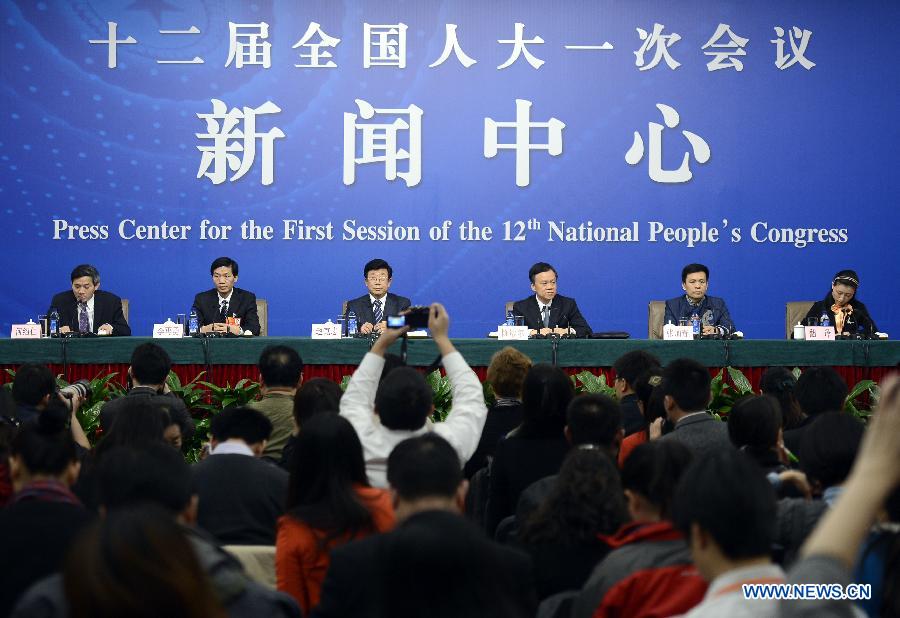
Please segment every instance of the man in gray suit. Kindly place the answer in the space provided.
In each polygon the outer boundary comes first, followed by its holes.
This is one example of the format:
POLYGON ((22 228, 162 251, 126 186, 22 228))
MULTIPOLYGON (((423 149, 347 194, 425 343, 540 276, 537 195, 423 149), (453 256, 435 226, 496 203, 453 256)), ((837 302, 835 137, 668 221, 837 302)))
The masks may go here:
POLYGON ((706 410, 711 398, 710 377, 707 368, 691 359, 677 359, 669 364, 664 370, 661 386, 664 397, 664 405, 669 420, 674 426, 674 430, 659 439, 679 441, 690 449, 695 457, 711 452, 732 447, 728 437, 726 424, 713 418, 706 410))

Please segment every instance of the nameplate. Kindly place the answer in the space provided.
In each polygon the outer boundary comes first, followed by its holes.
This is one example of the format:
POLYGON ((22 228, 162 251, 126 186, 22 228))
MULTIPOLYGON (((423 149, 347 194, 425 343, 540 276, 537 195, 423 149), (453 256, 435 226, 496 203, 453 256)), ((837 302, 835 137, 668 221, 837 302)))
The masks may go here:
POLYGON ((313 339, 340 339, 342 335, 341 330, 341 324, 333 323, 330 321, 323 324, 312 324, 311 337, 313 339))
POLYGON ((527 326, 504 325, 498 325, 498 340, 527 340, 529 337, 529 330, 527 326))
POLYGON ((805 334, 806 340, 823 341, 835 341, 835 328, 831 326, 805 326, 805 334))
POLYGON ((10 339, 37 339, 41 338, 41 328, 40 324, 30 322, 26 324, 12 324, 10 339))
POLYGON ((158 324, 154 324, 152 337, 155 338, 165 339, 172 338, 182 338, 184 335, 184 328, 182 324, 178 324, 171 321, 167 321, 164 323, 158 324))
POLYGON ((666 324, 663 328, 663 340, 675 340, 677 341, 690 340, 694 339, 693 327, 689 325, 683 326, 671 324, 666 324))

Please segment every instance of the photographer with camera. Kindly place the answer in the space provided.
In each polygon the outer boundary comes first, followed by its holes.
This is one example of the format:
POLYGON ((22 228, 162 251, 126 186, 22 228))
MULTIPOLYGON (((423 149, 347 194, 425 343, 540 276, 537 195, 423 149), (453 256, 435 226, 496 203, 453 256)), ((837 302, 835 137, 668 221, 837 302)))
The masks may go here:
POLYGON ((104 432, 109 431, 117 414, 130 407, 137 400, 149 398, 153 403, 165 404, 172 419, 180 427, 182 444, 188 444, 196 429, 183 401, 168 390, 166 380, 171 368, 171 359, 165 350, 153 343, 146 343, 136 347, 132 354, 130 367, 128 371, 129 387, 127 394, 123 397, 109 401, 100 409, 100 425, 104 432))
POLYGON ((428 420, 434 409, 431 388, 421 373, 410 367, 397 367, 378 384, 385 362, 384 355, 391 345, 409 331, 410 326, 385 329, 354 373, 340 402, 340 414, 352 423, 362 443, 369 482, 376 487, 387 487, 386 470, 388 456, 396 445, 404 439, 432 431, 449 441, 460 458, 460 467, 472 456, 478 444, 487 413, 480 381, 451 342, 448 335, 449 318, 442 304, 435 303, 428 307, 428 327, 442 357, 442 362, 451 385, 453 406, 445 421, 433 424, 428 420))
POLYGON ((22 365, 17 371, 13 382, 12 395, 17 408, 16 419, 21 423, 34 419, 50 404, 52 398, 58 398, 65 406, 69 414, 69 422, 72 438, 80 449, 89 450, 90 444, 77 418, 77 413, 83 402, 90 393, 89 383, 85 380, 80 380, 61 389, 57 388, 56 379, 48 367, 33 362, 22 365))

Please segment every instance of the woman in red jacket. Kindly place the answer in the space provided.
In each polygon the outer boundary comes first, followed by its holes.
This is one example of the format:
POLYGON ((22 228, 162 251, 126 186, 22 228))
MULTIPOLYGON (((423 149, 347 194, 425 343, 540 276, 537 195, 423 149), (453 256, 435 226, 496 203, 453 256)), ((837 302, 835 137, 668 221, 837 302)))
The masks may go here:
POLYGON ((305 616, 319 601, 321 588, 329 563, 329 554, 334 547, 371 534, 388 530, 394 526, 394 514, 389 492, 370 487, 366 476, 362 448, 356 432, 347 420, 335 414, 323 414, 310 419, 299 433, 292 461, 285 515, 279 519, 276 547, 277 588, 292 595, 299 602, 305 616))

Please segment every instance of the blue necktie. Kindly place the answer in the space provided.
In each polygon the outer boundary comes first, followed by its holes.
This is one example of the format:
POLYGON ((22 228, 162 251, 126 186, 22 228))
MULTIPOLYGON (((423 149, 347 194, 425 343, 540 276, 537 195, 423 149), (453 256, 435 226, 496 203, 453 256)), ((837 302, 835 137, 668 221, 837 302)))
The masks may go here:
POLYGON ((550 327, 549 326, 549 319, 550 309, 549 305, 544 305, 543 308, 543 326, 546 328, 550 327))
POLYGON ((373 303, 374 323, 377 324, 383 321, 382 301, 380 299, 376 299, 373 303))

